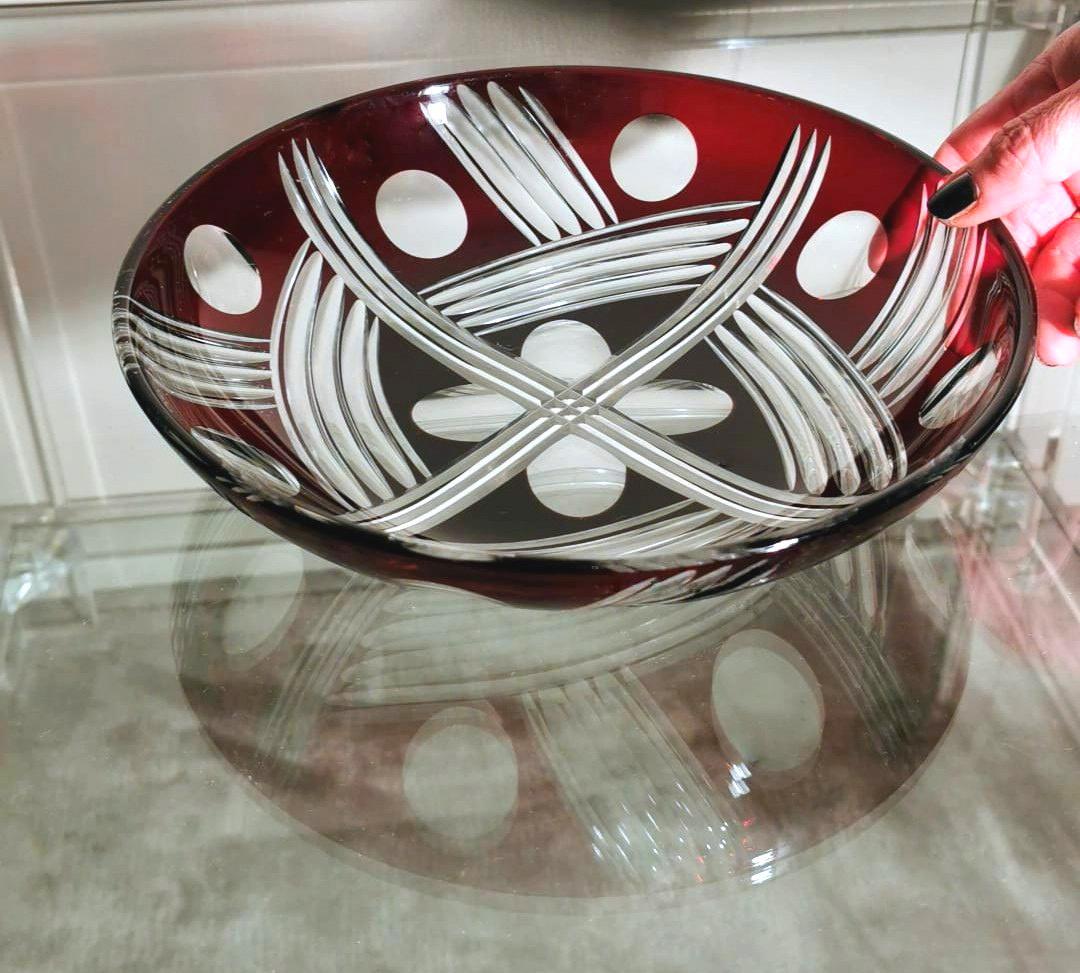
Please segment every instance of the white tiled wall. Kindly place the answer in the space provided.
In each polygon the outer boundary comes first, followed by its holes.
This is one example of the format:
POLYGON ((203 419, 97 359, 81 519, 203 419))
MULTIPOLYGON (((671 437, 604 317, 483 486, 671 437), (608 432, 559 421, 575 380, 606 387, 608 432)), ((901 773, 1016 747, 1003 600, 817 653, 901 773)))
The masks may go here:
MULTIPOLYGON (((315 104, 395 81, 472 67, 534 63, 615 63, 675 68, 749 81, 818 100, 880 125, 931 152, 952 125, 968 32, 948 29, 854 36, 816 36, 741 45, 710 35, 689 4, 647 9, 635 4, 529 0, 368 0, 352 3, 127 3, 0 14, 0 224, 10 249, 0 287, 0 432, 11 459, 0 465, 0 504, 42 501, 52 492, 57 500, 192 488, 198 482, 154 433, 129 396, 113 357, 108 317, 112 282, 125 249, 149 212, 191 172, 241 138, 315 104), (23 377, 15 365, 15 345, 26 358, 23 377)), ((984 87, 996 87, 1023 61, 1024 31, 990 33, 984 87)), ((723 10, 724 29, 754 35, 757 9, 736 17, 723 10)))

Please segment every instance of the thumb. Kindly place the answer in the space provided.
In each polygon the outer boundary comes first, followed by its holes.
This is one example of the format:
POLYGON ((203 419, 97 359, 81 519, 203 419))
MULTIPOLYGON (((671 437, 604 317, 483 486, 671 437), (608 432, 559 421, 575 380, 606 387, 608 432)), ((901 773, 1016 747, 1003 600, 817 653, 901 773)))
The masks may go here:
POLYGON ((931 214, 956 226, 970 226, 1011 213, 1053 185, 1063 183, 1080 170, 1080 82, 1076 82, 1010 121, 994 135, 984 149, 964 168, 952 176, 929 200, 928 207, 931 214))

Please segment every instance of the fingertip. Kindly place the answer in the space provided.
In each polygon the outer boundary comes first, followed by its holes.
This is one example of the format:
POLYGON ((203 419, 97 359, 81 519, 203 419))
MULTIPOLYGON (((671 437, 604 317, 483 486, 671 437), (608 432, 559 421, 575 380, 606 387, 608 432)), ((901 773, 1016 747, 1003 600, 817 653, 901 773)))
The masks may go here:
POLYGON ((1075 318, 1066 329, 1051 323, 1041 321, 1036 346, 1036 355, 1043 364, 1054 367, 1075 364, 1080 357, 1080 336, 1077 332, 1075 318))
POLYGON ((927 203, 928 210, 932 216, 953 226, 973 225, 978 222, 975 211, 980 196, 979 189, 969 171, 965 170, 954 174, 948 179, 932 194, 927 203))

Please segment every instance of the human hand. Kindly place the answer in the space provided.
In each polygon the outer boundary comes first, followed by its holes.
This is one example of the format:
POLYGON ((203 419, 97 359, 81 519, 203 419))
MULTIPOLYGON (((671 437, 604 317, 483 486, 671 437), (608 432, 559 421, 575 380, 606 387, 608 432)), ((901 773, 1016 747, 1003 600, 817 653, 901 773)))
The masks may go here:
POLYGON ((1036 287, 1039 307, 1037 354, 1044 363, 1053 365, 1068 364, 1080 359, 1080 146, 1080 24, 1066 31, 1007 86, 957 128, 936 153, 937 160, 956 171, 930 199, 930 213, 954 226, 969 227, 1000 216, 1012 233, 1031 268, 1036 287))

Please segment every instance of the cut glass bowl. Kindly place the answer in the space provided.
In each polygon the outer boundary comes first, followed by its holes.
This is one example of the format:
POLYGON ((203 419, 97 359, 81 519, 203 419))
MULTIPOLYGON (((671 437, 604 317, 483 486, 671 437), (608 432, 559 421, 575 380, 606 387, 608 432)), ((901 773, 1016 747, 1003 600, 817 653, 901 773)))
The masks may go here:
POLYGON ((125 375, 139 403, 168 441, 213 487, 261 523, 323 556, 358 570, 467 588, 502 600, 555 605, 678 600, 774 578, 849 548, 922 502, 983 443, 1011 406, 1032 359, 1035 301, 1023 261, 1000 225, 958 231, 927 217, 926 202, 942 171, 922 153, 855 120, 804 101, 716 79, 642 70, 574 67, 498 70, 407 84, 346 99, 276 126, 224 154, 175 192, 145 226, 127 257, 115 291, 114 336, 125 375))

